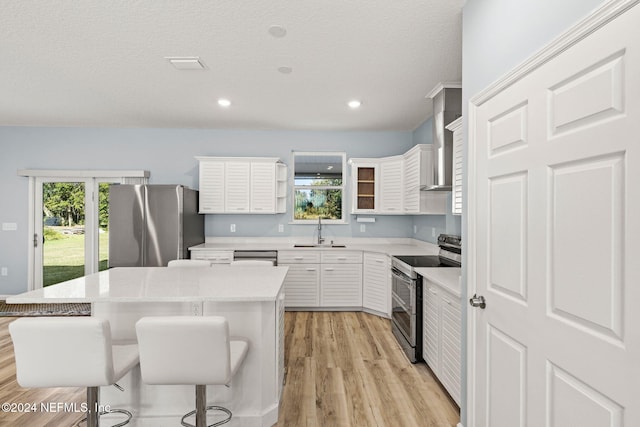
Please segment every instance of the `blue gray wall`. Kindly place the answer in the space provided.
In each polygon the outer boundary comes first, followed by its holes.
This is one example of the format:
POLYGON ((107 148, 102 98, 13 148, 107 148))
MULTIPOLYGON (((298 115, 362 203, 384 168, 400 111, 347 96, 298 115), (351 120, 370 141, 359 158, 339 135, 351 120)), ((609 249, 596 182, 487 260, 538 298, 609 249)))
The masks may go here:
MULTIPOLYGON (((0 266, 8 266, 9 276, 0 276, 0 295, 18 293, 27 290, 28 214, 28 178, 16 176, 17 169, 121 169, 150 170, 150 183, 161 184, 175 183, 198 188, 198 163, 193 157, 201 155, 226 156, 264 156, 277 157, 290 164, 291 150, 314 151, 345 151, 348 157, 380 157, 404 153, 415 144, 414 132, 305 132, 190 129, 104 129, 0 127, 0 140, 3 150, 0 156, 0 194, 2 201, 0 212, 0 223, 17 223, 18 231, 0 231, 0 266)), ((206 215, 206 234, 212 236, 307 236, 312 240, 314 225, 289 225, 290 213, 279 215, 206 215), (236 233, 229 233, 231 223, 236 224, 236 233), (278 224, 284 224, 284 233, 278 233, 278 224)), ((349 216, 349 225, 328 225, 323 232, 328 239, 344 237, 413 237, 414 216, 378 216, 375 223, 366 223, 366 232, 362 233, 354 217, 349 216)), ((440 230, 445 228, 446 221, 433 223, 440 230)), ((421 220, 417 220, 422 236, 421 220)))
MULTIPOLYGON (((468 102, 473 96, 517 66, 591 12, 607 1, 600 0, 540 0, 536 1, 516 0, 467 0, 463 9, 463 96, 463 117, 468 117, 468 102)), ((463 369, 463 383, 461 413, 462 425, 467 425, 466 390, 466 373, 463 369)), ((466 366, 466 335, 467 313, 463 309, 463 366, 466 366)), ((463 156, 467 158, 468 136, 468 123, 465 119, 463 125, 464 143, 463 156)), ((462 237, 465 242, 467 234, 467 222, 462 223, 462 237)), ((467 273, 463 262, 463 283, 466 283, 467 273)), ((466 289, 463 285, 463 301, 467 300, 466 289)), ((467 200, 466 188, 463 192, 463 201, 467 200)), ((463 216, 466 216, 466 202, 463 207, 463 216)), ((466 177, 466 166, 463 170, 466 177)))

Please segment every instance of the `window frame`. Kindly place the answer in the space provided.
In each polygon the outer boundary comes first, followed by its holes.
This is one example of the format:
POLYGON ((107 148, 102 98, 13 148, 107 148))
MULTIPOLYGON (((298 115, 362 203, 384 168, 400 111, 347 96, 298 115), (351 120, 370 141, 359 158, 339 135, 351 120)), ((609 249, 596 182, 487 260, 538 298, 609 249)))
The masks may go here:
POLYGON ((346 152, 336 151, 292 151, 291 158, 292 171, 290 175, 291 201, 291 217, 290 224, 310 224, 317 225, 318 219, 295 219, 296 190, 301 189, 318 189, 323 190, 327 189, 340 190, 342 195, 341 200, 341 205, 342 219, 322 219, 322 224, 334 224, 343 225, 348 224, 347 205, 347 196, 346 192, 347 188, 346 182, 348 178, 347 169, 347 161, 346 152), (342 185, 340 186, 295 185, 295 174, 296 156, 334 156, 341 157, 342 185))

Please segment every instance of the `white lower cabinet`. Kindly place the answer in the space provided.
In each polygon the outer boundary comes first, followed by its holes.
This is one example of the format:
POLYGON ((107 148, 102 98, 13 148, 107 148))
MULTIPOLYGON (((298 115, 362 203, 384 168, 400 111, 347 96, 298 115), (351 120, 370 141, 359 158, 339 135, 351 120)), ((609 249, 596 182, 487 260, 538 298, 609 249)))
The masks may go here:
POLYGON ((285 294, 285 307, 317 307, 320 303, 320 295, 319 291, 320 283, 320 264, 291 264, 284 282, 285 294))
POLYGON ((372 311, 378 314, 382 314, 389 318, 391 315, 391 275, 390 258, 387 254, 369 253, 364 252, 363 265, 363 297, 362 303, 364 311, 372 311))
POLYGON ((362 264, 322 264, 322 268, 320 284, 320 307, 362 307, 362 264))
POLYGON ((285 265, 290 267, 284 283, 286 307, 307 308, 333 308, 362 307, 362 252, 356 251, 278 251, 278 265, 285 265))
POLYGON ((443 288, 423 277, 423 357, 426 362, 456 403, 460 406, 461 388, 461 299, 443 288))

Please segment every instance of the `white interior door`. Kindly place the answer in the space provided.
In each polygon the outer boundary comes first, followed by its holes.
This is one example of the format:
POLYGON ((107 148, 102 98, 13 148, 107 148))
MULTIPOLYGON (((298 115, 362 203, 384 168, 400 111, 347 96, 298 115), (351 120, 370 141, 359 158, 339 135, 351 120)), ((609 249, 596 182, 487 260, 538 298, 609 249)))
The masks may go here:
POLYGON ((640 98, 640 6, 636 6, 473 109, 470 127, 474 136, 473 175, 475 206, 470 206, 475 244, 470 255, 471 290, 486 298, 486 308, 470 309, 472 343, 469 425, 488 427, 571 427, 640 426, 640 311, 633 305, 640 300, 640 98))

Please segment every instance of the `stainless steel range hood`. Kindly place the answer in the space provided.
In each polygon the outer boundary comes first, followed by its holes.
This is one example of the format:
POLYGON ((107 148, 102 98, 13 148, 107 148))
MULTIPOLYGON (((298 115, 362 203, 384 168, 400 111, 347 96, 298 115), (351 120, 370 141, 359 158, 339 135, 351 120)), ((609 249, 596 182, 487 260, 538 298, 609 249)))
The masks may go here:
POLYGON ((452 191, 453 145, 453 134, 444 127, 461 116, 461 85, 454 83, 448 83, 437 85, 427 97, 433 99, 433 143, 436 148, 433 169, 433 176, 430 180, 430 184, 425 186, 421 187, 421 191, 452 191))

